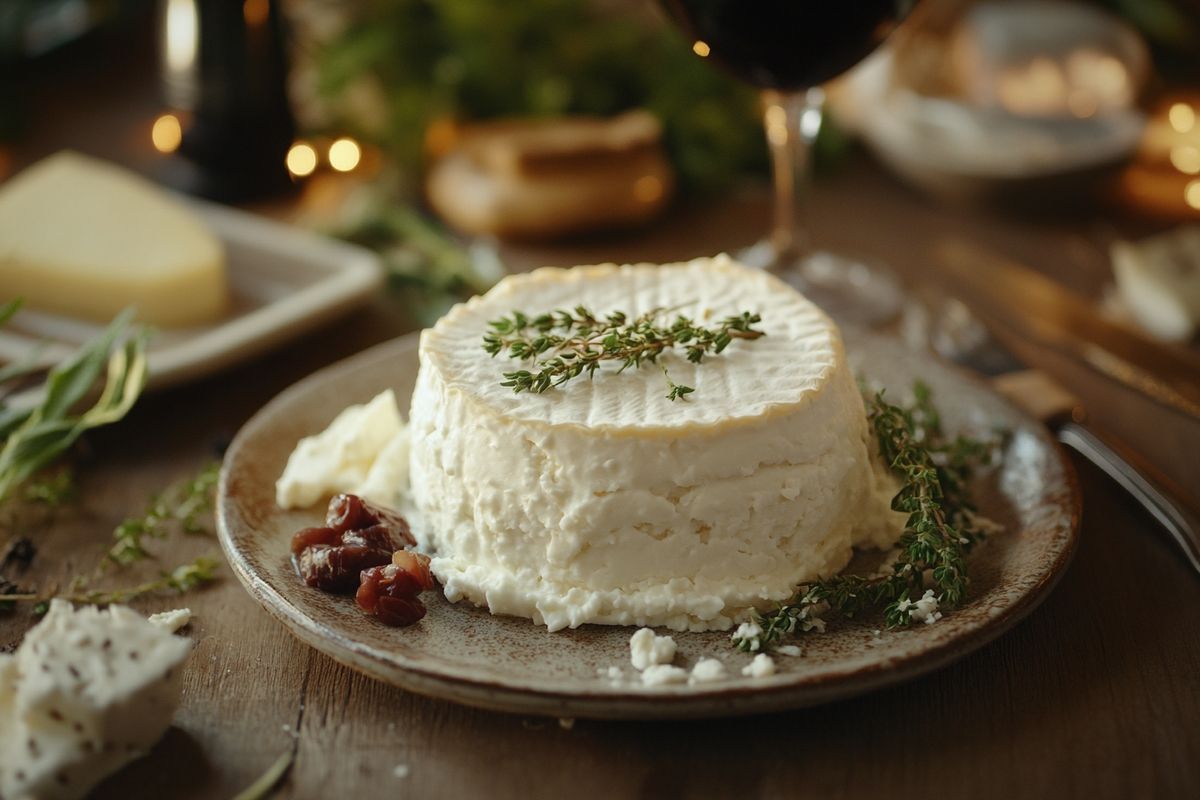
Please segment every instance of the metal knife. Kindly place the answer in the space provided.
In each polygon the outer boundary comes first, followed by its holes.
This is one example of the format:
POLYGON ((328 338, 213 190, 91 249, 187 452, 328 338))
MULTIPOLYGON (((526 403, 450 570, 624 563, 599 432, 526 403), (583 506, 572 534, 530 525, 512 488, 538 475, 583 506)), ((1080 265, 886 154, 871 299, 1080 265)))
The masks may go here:
POLYGON ((935 248, 942 274, 949 279, 955 293, 971 306, 972 311, 999 334, 1005 328, 1013 329, 1027 338, 1066 355, 1168 407, 1200 420, 1200 356, 1173 349, 1098 315, 1090 301, 1037 272, 1007 260, 963 240, 949 239, 935 248))
POLYGON ((1200 576, 1200 514, 1185 504, 1182 490, 1141 457, 1111 437, 1100 434, 1088 425, 1086 412, 1077 399, 1043 372, 1027 368, 1016 359, 981 321, 960 301, 946 297, 938 291, 928 289, 915 294, 902 323, 902 335, 911 342, 923 341, 944 357, 989 378, 994 388, 1050 428, 1061 443, 1081 454, 1123 488, 1165 529, 1200 576))

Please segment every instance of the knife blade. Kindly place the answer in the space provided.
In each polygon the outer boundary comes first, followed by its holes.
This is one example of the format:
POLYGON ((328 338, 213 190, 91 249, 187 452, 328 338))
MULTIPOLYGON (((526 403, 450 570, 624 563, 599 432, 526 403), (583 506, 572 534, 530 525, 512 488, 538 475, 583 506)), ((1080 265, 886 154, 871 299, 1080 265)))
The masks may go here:
POLYGON ((947 239, 936 245, 935 254, 944 276, 950 279, 954 289, 984 322, 998 329, 1018 333, 1021 337, 1055 350, 1169 408, 1200 420, 1200 358, 1175 350, 1100 316, 1090 301, 1036 271, 1000 257, 973 244, 957 239, 947 239))

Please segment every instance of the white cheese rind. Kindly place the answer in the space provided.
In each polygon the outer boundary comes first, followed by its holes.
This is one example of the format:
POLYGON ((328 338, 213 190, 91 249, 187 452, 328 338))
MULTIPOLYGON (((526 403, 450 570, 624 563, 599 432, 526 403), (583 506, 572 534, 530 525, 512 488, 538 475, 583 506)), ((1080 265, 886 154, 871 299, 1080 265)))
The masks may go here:
POLYGON ((114 606, 102 610, 92 607, 74 608, 67 602, 55 600, 44 620, 29 632, 15 655, 0 657, 0 798, 79 798, 107 775, 151 749, 169 725, 179 698, 181 666, 192 648, 189 640, 172 635, 126 607, 114 606))
POLYGON ((419 374, 411 406, 410 489, 421 523, 414 531, 434 556, 432 568, 451 600, 467 599, 496 613, 529 617, 553 630, 588 623, 663 626, 678 630, 726 629, 749 609, 785 599, 798 582, 841 570, 856 543, 885 544, 900 530, 887 506, 887 481, 870 464, 864 407, 834 324, 806 299, 776 279, 721 257, 675 265, 605 266, 541 271, 507 278, 488 294, 457 307, 421 337, 419 374), (492 360, 480 346, 487 321, 519 309, 532 314, 582 303, 601 313, 619 309, 632 314, 669 307, 709 323, 744 310, 762 313, 763 339, 733 343, 725 353, 696 366, 673 354, 661 359, 675 381, 697 388, 687 401, 668 402, 662 374, 653 368, 598 374, 534 396, 500 386, 502 372, 514 368, 503 356, 492 360))

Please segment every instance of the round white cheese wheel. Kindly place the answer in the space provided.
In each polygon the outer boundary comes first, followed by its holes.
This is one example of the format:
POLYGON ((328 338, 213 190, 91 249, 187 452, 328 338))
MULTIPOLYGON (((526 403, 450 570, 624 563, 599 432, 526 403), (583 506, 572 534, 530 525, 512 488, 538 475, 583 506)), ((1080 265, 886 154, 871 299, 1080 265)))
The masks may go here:
POLYGON ((848 560, 854 543, 892 541, 900 530, 886 507, 892 485, 871 463, 864 407, 835 326, 817 307, 779 280, 722 256, 680 264, 551 268, 506 278, 485 295, 457 306, 421 337, 419 373, 411 408, 411 488, 422 544, 435 555, 431 565, 450 600, 467 599, 496 613, 528 617, 553 629, 590 623, 660 625, 681 630, 726 629, 753 608, 787 598, 801 581, 838 572, 848 560), (617 363, 607 362, 591 381, 584 376, 536 395, 502 386, 502 373, 527 366, 502 354, 493 358, 481 346, 489 321, 519 310, 531 315, 581 304, 600 314, 622 310, 631 316, 669 308, 709 325, 744 310, 759 313, 766 336, 753 341, 735 340, 724 352, 692 365, 680 351, 668 351, 659 360, 675 382, 696 388, 685 400, 668 400, 666 378, 653 364, 616 374, 617 363))

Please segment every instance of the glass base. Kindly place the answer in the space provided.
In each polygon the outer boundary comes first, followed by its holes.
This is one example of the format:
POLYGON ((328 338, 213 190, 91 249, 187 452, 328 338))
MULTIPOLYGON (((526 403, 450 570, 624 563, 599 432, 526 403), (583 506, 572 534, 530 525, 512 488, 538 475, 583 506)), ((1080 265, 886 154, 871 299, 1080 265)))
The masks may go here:
POLYGON ((904 303, 904 292, 899 280, 892 271, 880 265, 866 263, 850 257, 824 251, 820 251, 779 258, 770 241, 762 241, 740 252, 737 257, 746 265, 768 270, 801 292, 841 325, 861 327, 879 327, 895 318, 904 303))

